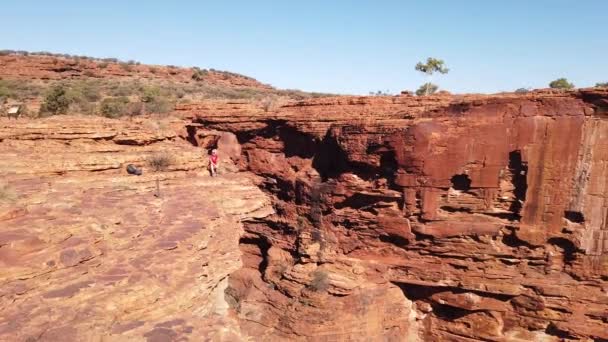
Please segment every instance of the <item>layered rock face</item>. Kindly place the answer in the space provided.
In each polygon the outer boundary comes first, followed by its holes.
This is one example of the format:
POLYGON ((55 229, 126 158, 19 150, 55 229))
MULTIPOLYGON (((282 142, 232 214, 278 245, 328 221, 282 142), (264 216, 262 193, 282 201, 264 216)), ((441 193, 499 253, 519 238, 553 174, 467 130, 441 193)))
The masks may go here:
POLYGON ((53 341, 306 340, 315 341, 547 341, 576 340, 599 341, 608 340, 608 91, 596 89, 567 92, 537 92, 524 95, 400 97, 337 97, 294 102, 273 111, 250 102, 210 102, 180 106, 171 118, 144 118, 115 120, 93 117, 60 116, 37 120, 0 120, 0 341, 53 341), (225 174, 211 179, 205 169, 204 149, 218 146, 225 174), (143 167, 143 176, 126 175, 126 164, 143 167))
MULTIPOLYGON (((223 297, 228 275, 242 267, 238 246, 242 220, 269 215, 272 209, 265 195, 242 175, 227 173, 220 178, 210 178, 206 172, 203 151, 187 141, 183 123, 179 120, 153 118, 124 121, 90 117, 59 116, 40 120, 0 120, 0 341, 153 341, 202 340, 231 341, 243 339, 237 322, 227 314, 228 304, 223 297), (130 176, 124 169, 129 162, 143 168, 143 176, 130 176), (157 173, 147 163, 160 158, 169 161, 152 163, 160 169, 157 173)), ((209 142, 230 141, 230 137, 209 133, 209 142)))
POLYGON ((243 103, 196 104, 179 107, 178 112, 195 122, 187 128, 192 142, 202 141, 198 130, 203 128, 235 133, 242 148, 241 167, 259 175, 258 185, 272 196, 276 214, 247 222, 240 243, 244 267, 231 275, 226 295, 247 334, 269 340, 508 341, 608 340, 608 90, 591 89, 569 92, 537 92, 523 95, 356 98, 350 97, 319 99, 284 106, 276 112, 267 112, 243 103))

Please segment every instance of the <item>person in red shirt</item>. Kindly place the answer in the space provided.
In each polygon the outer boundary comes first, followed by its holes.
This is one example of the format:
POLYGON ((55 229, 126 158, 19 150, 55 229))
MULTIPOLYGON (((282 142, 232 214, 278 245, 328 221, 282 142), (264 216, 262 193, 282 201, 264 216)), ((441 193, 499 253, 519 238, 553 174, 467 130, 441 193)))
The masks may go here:
POLYGON ((219 163, 219 158, 216 149, 213 149, 209 157, 209 167, 211 172, 211 176, 217 176, 217 174, 219 163))

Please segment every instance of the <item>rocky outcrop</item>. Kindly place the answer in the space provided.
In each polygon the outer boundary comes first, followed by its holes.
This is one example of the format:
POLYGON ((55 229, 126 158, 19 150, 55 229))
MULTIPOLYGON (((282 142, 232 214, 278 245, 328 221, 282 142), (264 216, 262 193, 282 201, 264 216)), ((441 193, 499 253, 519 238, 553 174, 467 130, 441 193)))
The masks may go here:
MULTIPOLYGON (((244 340, 236 320, 230 316, 224 296, 228 275, 241 267, 238 245, 242 221, 269 215, 272 210, 266 196, 241 174, 225 173, 219 178, 210 178, 206 172, 203 151, 189 143, 181 120, 150 118, 125 121, 92 117, 59 116, 40 120, 0 120, 0 275, 0 341, 69 341, 130 340, 163 341, 212 339, 216 341, 244 340), (143 176, 129 176, 125 170, 128 163, 143 168, 143 176)), ((212 143, 229 139, 231 135, 219 134, 208 139, 212 143)))
POLYGON ((266 111, 246 103, 208 103, 179 106, 181 116, 194 120, 188 131, 192 141, 202 128, 234 133, 243 150, 239 166, 258 175, 258 185, 272 196, 276 214, 247 222, 239 244, 243 254, 243 267, 231 275, 226 294, 246 333, 263 339, 334 340, 451 341, 509 341, 608 340, 608 139, 608 90, 591 89, 576 91, 543 91, 520 94, 413 97, 347 97, 319 99, 285 105, 276 111, 266 111))
MULTIPOLYGON (((184 68, 173 66, 145 65, 134 62, 109 62, 87 58, 63 57, 39 55, 32 55, 26 56, 10 54, 0 56, 0 78, 16 79, 62 80, 80 78, 113 79, 123 79, 127 78, 136 79, 163 80, 183 83, 188 82, 194 82, 193 75, 198 72, 191 68, 184 68)), ((203 78, 206 84, 231 87, 241 87, 265 89, 273 89, 270 86, 263 84, 252 78, 239 74, 214 70, 205 70, 203 78)))

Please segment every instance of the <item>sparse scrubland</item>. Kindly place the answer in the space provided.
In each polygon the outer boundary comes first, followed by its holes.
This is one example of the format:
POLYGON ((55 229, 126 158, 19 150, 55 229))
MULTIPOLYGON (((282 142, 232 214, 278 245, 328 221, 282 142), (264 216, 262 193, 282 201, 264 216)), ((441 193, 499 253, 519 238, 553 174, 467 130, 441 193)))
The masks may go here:
POLYGON ((147 66, 135 61, 121 61, 115 58, 97 58, 49 53, 45 52, 30 53, 23 51, 0 50, 0 57, 15 59, 48 59, 52 65, 66 64, 70 68, 77 69, 77 75, 62 75, 61 66, 53 66, 61 76, 56 78, 42 77, 17 77, 0 74, 0 106, 13 103, 20 103, 31 118, 62 114, 98 115, 113 118, 155 113, 159 114, 171 112, 175 105, 210 100, 236 100, 258 102, 267 111, 275 110, 277 106, 290 100, 300 100, 317 97, 331 96, 331 94, 305 92, 298 90, 281 90, 259 83, 255 79, 240 74, 212 69, 190 68, 182 68, 175 66, 147 66), (117 77, 112 74, 111 69, 124 74, 117 77), (231 84, 229 80, 242 80, 239 85, 231 84))

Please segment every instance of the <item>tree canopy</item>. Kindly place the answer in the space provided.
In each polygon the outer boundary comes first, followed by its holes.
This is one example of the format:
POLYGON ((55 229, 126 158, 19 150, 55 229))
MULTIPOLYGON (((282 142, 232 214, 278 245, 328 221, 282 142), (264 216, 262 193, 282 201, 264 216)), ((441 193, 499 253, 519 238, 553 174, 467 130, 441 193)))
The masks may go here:
POLYGON ((425 63, 420 62, 416 64, 415 69, 428 75, 432 75, 433 73, 438 72, 442 74, 445 74, 449 72, 449 69, 445 66, 445 62, 443 60, 429 57, 425 63))
POLYGON ((434 93, 438 90, 438 86, 430 82, 431 76, 435 73, 447 74, 449 70, 445 65, 445 61, 431 57, 427 57, 426 63, 418 62, 415 67, 415 70, 422 72, 428 76, 428 81, 419 88, 415 93, 420 96, 424 95, 428 95, 434 93))
POLYGON ((549 87, 556 89, 571 89, 575 87, 575 85, 574 84, 569 82, 566 78, 559 78, 549 83, 549 87))

